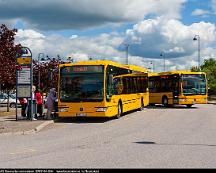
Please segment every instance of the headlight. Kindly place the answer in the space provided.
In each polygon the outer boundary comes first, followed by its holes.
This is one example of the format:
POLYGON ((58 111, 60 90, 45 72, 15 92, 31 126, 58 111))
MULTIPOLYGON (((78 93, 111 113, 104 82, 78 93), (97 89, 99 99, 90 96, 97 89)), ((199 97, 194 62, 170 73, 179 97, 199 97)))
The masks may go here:
POLYGON ((59 112, 68 112, 68 109, 66 108, 59 108, 59 112))
POLYGON ((186 102, 188 100, 186 99, 180 99, 179 98, 180 102, 186 102))
POLYGON ((102 108, 98 108, 97 111, 98 112, 106 112, 107 111, 107 107, 100 107, 102 108))

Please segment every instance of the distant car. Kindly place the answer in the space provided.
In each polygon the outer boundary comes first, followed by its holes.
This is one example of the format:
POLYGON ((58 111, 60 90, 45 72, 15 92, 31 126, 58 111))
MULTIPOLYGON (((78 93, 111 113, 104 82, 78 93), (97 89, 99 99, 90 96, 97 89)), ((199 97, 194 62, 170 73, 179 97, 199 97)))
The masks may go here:
MULTIPOLYGON (((4 93, 0 93, 0 106, 7 106, 8 99, 8 95, 4 93)), ((16 96, 12 95, 9 95, 9 107, 14 108, 16 108, 16 96)), ((18 105, 20 105, 19 101, 18 100, 18 105)))

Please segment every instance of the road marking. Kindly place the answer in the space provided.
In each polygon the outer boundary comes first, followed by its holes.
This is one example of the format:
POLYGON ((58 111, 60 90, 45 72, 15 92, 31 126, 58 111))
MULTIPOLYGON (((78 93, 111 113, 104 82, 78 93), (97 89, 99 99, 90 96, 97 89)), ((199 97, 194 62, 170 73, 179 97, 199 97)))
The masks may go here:
POLYGON ((25 148, 23 149, 18 149, 13 152, 9 153, 12 155, 25 154, 29 153, 33 153, 37 151, 37 150, 29 148, 25 148))

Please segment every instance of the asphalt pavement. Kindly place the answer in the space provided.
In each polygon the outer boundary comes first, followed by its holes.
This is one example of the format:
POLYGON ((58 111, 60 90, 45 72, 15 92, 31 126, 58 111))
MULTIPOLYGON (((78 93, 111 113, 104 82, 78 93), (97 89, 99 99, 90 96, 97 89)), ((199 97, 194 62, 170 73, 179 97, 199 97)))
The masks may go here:
POLYGON ((4 136, 0 135, 0 168, 216 168, 216 125, 216 115, 215 117, 216 107, 214 104, 194 105, 191 109, 184 106, 165 108, 159 105, 149 107, 143 111, 134 111, 125 115, 119 119, 90 118, 78 119, 70 119, 60 120, 46 127, 38 133, 26 135, 12 135, 4 136))
MULTIPOLYGON (((18 108, 18 121, 16 121, 16 109, 14 108, 10 108, 10 112, 6 112, 6 107, 0 107, 0 135, 6 135, 13 134, 15 135, 35 133, 38 132, 48 125, 54 123, 54 121, 52 120, 45 120, 41 118, 40 118, 36 121, 27 120, 26 118, 23 118, 19 115, 21 115, 20 110, 22 109, 18 108)), ((216 105, 216 100, 211 100, 207 102, 210 104, 216 105)))

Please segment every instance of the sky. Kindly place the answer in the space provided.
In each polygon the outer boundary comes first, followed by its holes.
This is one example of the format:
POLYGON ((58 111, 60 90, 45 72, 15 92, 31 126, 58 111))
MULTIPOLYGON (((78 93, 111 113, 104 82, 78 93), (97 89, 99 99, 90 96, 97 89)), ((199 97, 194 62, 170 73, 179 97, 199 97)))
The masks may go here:
POLYGON ((188 70, 193 66, 198 66, 198 40, 192 40, 195 36, 200 39, 200 64, 206 59, 212 58, 216 59, 216 0, 115 0, 39 0, 35 1, 31 0, 0 0, 0 24, 6 24, 10 29, 14 28, 18 29, 15 41, 30 48, 33 54, 33 58, 38 59, 39 54, 43 53, 45 56, 54 57, 58 55, 65 60, 70 56, 76 61, 88 60, 90 58, 97 60, 104 59, 115 61, 121 63, 126 63, 126 45, 130 45, 128 51, 129 55, 128 60, 130 64, 138 65, 159 72, 164 70, 164 59, 165 61, 165 70, 188 70))

